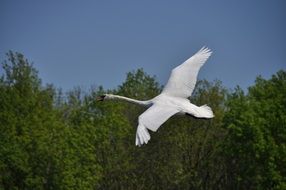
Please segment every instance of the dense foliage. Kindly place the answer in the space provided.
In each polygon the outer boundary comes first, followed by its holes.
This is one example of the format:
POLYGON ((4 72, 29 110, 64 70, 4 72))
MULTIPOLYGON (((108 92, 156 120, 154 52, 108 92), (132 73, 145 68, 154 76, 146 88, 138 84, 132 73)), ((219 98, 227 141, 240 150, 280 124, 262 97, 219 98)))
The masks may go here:
POLYGON ((211 120, 199 120, 185 116, 174 116, 163 125, 156 134, 151 132, 151 141, 142 147, 135 147, 135 136, 138 115, 145 110, 141 107, 123 102, 95 102, 96 96, 108 92, 139 99, 147 99, 156 96, 162 89, 154 77, 148 75, 141 69, 127 74, 126 81, 116 89, 105 90, 101 87, 93 88, 86 93, 78 87, 66 93, 56 89, 51 85, 43 86, 36 70, 20 53, 8 52, 7 60, 2 63, 3 74, 0 79, 0 189, 286 189, 286 71, 279 71, 268 80, 258 77, 254 85, 250 87, 247 93, 238 87, 232 91, 225 89, 220 81, 209 82, 204 80, 199 81, 191 99, 196 104, 201 105, 207 103, 213 108, 216 117, 211 120))

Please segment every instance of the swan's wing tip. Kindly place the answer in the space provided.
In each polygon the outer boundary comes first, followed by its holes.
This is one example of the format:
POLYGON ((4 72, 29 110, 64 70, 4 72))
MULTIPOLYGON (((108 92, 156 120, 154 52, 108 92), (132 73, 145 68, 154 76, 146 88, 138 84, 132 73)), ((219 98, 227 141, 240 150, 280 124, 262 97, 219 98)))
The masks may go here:
POLYGON ((147 144, 150 139, 151 139, 150 136, 150 135, 147 128, 145 126, 141 125, 139 125, 137 129, 136 136, 135 145, 140 147, 141 146, 144 144, 147 144))
POLYGON ((211 49, 206 46, 203 46, 198 52, 198 53, 207 54, 211 55, 212 53, 211 49))

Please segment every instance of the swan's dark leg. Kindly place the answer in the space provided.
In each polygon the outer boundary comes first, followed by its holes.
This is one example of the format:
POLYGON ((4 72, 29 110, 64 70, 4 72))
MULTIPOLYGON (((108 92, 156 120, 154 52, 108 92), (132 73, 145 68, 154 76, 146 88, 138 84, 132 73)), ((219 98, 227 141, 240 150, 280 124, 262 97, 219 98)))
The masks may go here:
POLYGON ((188 116, 189 116, 195 119, 205 120, 209 120, 210 118, 199 117, 195 117, 194 115, 187 113, 184 114, 188 116))

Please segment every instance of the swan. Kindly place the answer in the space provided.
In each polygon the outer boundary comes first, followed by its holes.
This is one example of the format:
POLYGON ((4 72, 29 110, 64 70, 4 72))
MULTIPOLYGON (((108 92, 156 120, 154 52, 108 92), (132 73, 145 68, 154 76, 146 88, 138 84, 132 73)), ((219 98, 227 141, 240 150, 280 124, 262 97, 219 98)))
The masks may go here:
POLYGON ((214 116, 212 109, 206 105, 199 106, 192 104, 188 98, 190 97, 195 87, 196 82, 198 73, 200 69, 210 56, 212 53, 210 49, 203 47, 195 54, 180 65, 174 68, 171 72, 171 74, 167 83, 160 94, 152 99, 144 101, 137 100, 117 95, 111 94, 105 94, 98 97, 97 98, 98 101, 113 100, 117 99, 144 106, 148 108, 146 111, 141 114, 138 118, 138 125, 136 133, 135 145, 140 147, 144 144, 147 144, 151 137, 148 131, 149 130, 156 132, 160 126, 172 116, 176 114, 183 114, 190 115, 196 118, 202 118, 206 119, 213 118, 214 116))

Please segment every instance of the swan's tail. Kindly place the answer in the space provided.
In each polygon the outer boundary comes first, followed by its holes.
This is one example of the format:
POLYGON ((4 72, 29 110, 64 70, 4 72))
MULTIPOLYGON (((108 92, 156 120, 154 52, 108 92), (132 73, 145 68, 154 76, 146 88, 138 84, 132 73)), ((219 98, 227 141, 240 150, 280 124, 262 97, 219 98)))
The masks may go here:
POLYGON ((206 105, 202 105, 204 106, 200 106, 198 109, 198 115, 194 115, 197 117, 202 118, 213 118, 214 116, 212 109, 208 106, 206 105))

